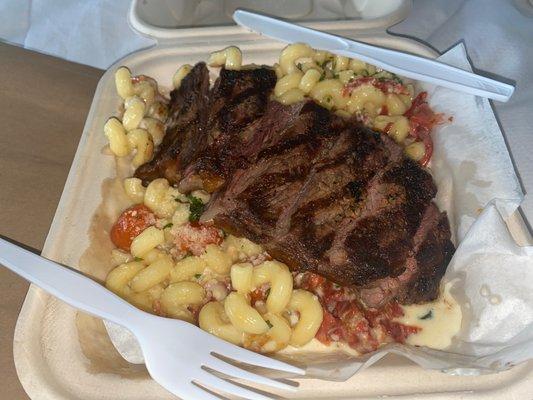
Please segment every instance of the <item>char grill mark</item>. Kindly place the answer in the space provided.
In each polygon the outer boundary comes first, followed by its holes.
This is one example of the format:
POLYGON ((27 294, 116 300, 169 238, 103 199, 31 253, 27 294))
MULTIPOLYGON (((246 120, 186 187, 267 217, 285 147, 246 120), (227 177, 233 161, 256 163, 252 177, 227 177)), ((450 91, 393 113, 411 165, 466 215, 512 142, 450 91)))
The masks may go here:
POLYGON ((205 132, 209 87, 209 75, 205 63, 198 63, 183 80, 180 88, 172 91, 170 95, 170 103, 169 118, 166 124, 166 134, 158 150, 151 161, 139 167, 135 173, 135 177, 142 178, 144 185, 157 178, 163 177, 173 184, 178 183, 182 176, 182 171, 184 167, 194 160, 206 145, 206 137, 205 132))
POLYGON ((250 136, 249 132, 258 121, 265 111, 270 94, 276 82, 275 72, 268 68, 258 68, 256 69, 237 71, 222 69, 210 95, 212 99, 209 105, 208 129, 207 137, 208 145, 199 157, 187 167, 180 185, 181 191, 188 191, 196 189, 204 189, 212 193, 222 186, 228 175, 236 168, 244 165, 247 160, 238 150, 241 146, 245 145, 250 136))

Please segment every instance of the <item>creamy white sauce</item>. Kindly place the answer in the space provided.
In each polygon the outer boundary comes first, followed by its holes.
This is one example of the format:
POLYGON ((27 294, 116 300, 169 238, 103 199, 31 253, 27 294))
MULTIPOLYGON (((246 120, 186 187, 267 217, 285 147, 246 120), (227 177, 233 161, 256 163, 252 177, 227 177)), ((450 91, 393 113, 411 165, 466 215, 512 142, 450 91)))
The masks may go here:
POLYGON ((342 352, 349 355, 358 356, 360 355, 356 350, 344 343, 337 342, 333 342, 329 345, 324 344, 315 338, 314 338, 305 345, 300 347, 295 347, 290 345, 276 353, 286 355, 291 355, 303 353, 320 354, 325 354, 335 352, 342 352))
POLYGON ((451 343, 452 339, 459 330, 461 326, 462 316, 461 308, 455 299, 450 294, 450 284, 447 284, 438 299, 433 302, 423 304, 403 306, 404 316, 394 320, 406 325, 415 326, 422 329, 418 333, 409 335, 406 341, 407 344, 419 346, 424 346, 439 350, 447 348, 451 343))

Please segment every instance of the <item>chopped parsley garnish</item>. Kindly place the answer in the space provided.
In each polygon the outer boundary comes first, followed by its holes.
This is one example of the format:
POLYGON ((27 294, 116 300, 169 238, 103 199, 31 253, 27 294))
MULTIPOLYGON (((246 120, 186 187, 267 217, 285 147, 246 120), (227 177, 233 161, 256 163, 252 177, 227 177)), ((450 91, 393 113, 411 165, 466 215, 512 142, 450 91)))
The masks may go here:
POLYGON ((135 257, 134 260, 135 261, 143 261, 143 259, 139 257, 135 257))
POLYGON ((164 227, 163 225, 163 229, 170 228, 173 226, 173 223, 169 222, 171 223, 167 223, 164 227))
POLYGON ((265 321, 270 329, 271 328, 273 327, 272 323, 268 320, 265 321))
POLYGON ((360 73, 359 71, 360 75, 365 76, 369 76, 369 74, 368 70, 364 69, 365 70, 361 70, 360 73))
POLYGON ((190 208, 189 221, 192 222, 197 222, 202 214, 204 210, 205 206, 201 199, 198 198, 191 195, 186 196, 189 200, 190 204, 190 208))
POLYGON ((319 81, 323 81, 326 77, 326 72, 324 71, 322 71, 319 81))
POLYGON ((195 274, 194 276, 196 279, 200 279, 202 275, 203 274, 197 273, 199 274, 195 274))
POLYGON ((428 312, 424 315, 418 318, 421 320, 432 319, 433 315, 433 313, 431 309, 429 312, 428 312))

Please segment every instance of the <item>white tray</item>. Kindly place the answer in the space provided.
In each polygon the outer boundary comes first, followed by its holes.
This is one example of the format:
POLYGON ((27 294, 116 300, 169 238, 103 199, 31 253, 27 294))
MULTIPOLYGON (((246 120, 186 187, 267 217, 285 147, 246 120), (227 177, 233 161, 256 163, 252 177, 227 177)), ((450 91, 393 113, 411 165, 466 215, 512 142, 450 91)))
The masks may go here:
MULTIPOLYGON (((150 378, 144 366, 130 364, 123 360, 112 345, 101 321, 81 313, 51 297, 36 287, 31 286, 21 311, 16 328, 14 342, 14 358, 19 377, 29 396, 34 399, 134 400, 168 399, 173 397, 150 378)), ((97 225, 108 224, 105 215, 115 215, 117 210, 100 210, 100 220, 91 221, 102 200, 102 182, 115 176, 115 162, 113 157, 101 155, 105 142, 103 124, 107 118, 115 113, 119 100, 114 88, 113 73, 117 65, 127 65, 136 74, 143 73, 156 78, 161 85, 168 87, 177 65, 205 60, 210 52, 230 44, 236 44, 243 50, 245 62, 272 63, 283 45, 242 31, 237 27, 206 28, 213 40, 198 40, 191 35, 184 35, 189 39, 188 44, 183 42, 184 37, 167 31, 167 39, 159 43, 156 47, 133 54, 119 61, 104 74, 98 85, 77 152, 43 251, 43 256, 71 266, 77 266, 83 253, 96 238, 89 238, 97 225), (179 36, 182 41, 179 45, 176 40, 179 36)), ((408 361, 395 356, 388 356, 371 367, 357 374, 346 382, 336 383, 310 379, 302 380, 300 390, 292 398, 309 399, 360 399, 384 397, 414 399, 484 399, 503 398, 530 399, 533 392, 533 362, 525 363, 500 374, 472 377, 457 377, 423 369, 408 361)), ((321 28, 340 34, 349 34, 369 42, 432 57, 436 54, 416 42, 376 32, 376 29, 346 32, 346 24, 322 23, 321 28)), ((105 271, 96 264, 87 273, 98 279, 105 278, 105 271)), ((110 249, 109 239, 100 242, 105 252, 110 249)))

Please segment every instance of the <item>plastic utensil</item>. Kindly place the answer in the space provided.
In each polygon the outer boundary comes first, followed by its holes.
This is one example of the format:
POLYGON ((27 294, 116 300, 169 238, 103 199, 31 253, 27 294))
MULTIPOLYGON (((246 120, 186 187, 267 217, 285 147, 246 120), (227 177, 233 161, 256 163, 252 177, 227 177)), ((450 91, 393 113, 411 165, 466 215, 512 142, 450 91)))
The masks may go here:
POLYGON ((265 35, 288 43, 301 42, 306 43, 315 48, 329 51, 338 55, 356 58, 391 72, 410 78, 430 83, 463 92, 504 102, 510 98, 514 91, 514 86, 475 74, 437 61, 397 51, 376 46, 315 30, 267 16, 243 10, 236 10, 232 17, 236 23, 244 27, 265 35))
POLYGON ((240 368, 224 360, 220 357, 234 361, 299 375, 306 374, 302 369, 244 349, 222 340, 187 322, 159 317, 139 310, 96 282, 75 271, 28 251, 0 238, 0 263, 19 275, 63 301, 79 309, 123 326, 135 334, 141 346, 149 373, 161 385, 174 394, 185 400, 219 400, 219 397, 205 390, 218 391, 248 399, 272 399, 267 395, 235 384, 228 379, 235 378, 271 387, 294 391, 296 387, 240 368), (220 373, 227 377, 221 378, 220 373))

